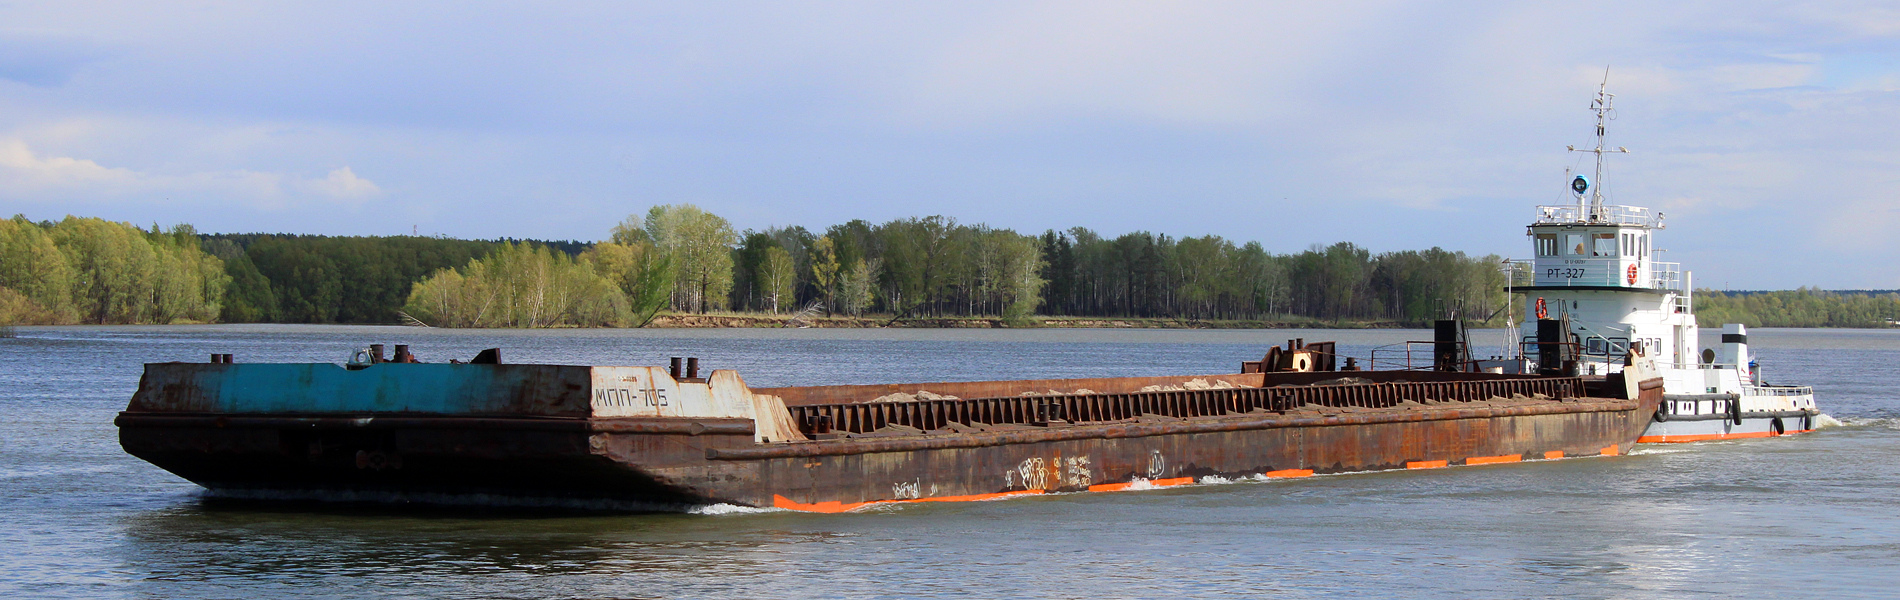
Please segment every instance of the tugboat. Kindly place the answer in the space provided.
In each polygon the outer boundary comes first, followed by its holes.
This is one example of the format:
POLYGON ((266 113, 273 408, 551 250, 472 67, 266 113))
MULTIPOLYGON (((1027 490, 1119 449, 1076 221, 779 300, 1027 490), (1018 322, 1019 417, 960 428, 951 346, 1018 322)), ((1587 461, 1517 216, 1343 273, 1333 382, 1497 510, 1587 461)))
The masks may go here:
POLYGON ((1613 95, 1606 91, 1607 77, 1591 107, 1597 116, 1596 147, 1570 150, 1595 155, 1594 177, 1574 173, 1568 183, 1575 205, 1539 206, 1527 233, 1534 245, 1535 259, 1514 261, 1511 280, 1532 284, 1507 291, 1526 295, 1525 321, 1535 323, 1535 331, 1520 338, 1513 323, 1509 339, 1520 340, 1512 366, 1553 374, 1618 377, 1626 364, 1652 360, 1665 381, 1663 402, 1639 443, 1668 443, 1778 436, 1813 431, 1818 414, 1811 386, 1768 385, 1749 348, 1746 328, 1740 324, 1723 325, 1719 347, 1700 348, 1691 274, 1676 263, 1656 262, 1652 238, 1664 228, 1663 214, 1642 207, 1606 205, 1601 187, 1605 154, 1630 152, 1624 147, 1608 148, 1604 142, 1606 121, 1614 118, 1613 95))

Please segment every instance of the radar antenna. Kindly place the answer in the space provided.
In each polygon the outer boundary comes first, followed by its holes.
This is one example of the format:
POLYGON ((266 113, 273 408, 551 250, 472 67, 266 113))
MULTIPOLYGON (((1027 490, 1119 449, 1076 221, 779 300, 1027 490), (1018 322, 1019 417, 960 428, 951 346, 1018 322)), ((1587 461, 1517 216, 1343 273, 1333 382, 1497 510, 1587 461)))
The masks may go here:
POLYGON ((1597 115, 1596 137, 1597 141, 1595 148, 1578 150, 1575 146, 1566 147, 1569 151, 1591 153, 1595 155, 1595 186, 1587 196, 1578 189, 1578 214, 1586 221, 1596 221, 1604 219, 1602 186, 1605 153, 1629 153, 1628 148, 1605 149, 1606 120, 1615 120, 1613 104, 1614 94, 1607 93, 1608 65, 1596 99, 1592 101, 1591 108, 1597 115))

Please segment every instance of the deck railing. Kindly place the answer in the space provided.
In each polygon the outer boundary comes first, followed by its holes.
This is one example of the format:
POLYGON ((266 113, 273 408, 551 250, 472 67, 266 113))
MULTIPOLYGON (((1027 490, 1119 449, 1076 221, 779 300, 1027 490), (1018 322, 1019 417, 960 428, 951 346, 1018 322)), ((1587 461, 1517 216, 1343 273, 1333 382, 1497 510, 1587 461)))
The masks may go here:
POLYGON ((1743 393, 1747 396, 1808 396, 1814 394, 1811 386, 1746 386, 1743 393))
POLYGON ((1647 208, 1618 205, 1606 205, 1595 209, 1579 207, 1575 205, 1548 205, 1537 207, 1537 219, 1535 224, 1579 224, 1602 225, 1623 225, 1661 228, 1661 213, 1654 213, 1647 208))

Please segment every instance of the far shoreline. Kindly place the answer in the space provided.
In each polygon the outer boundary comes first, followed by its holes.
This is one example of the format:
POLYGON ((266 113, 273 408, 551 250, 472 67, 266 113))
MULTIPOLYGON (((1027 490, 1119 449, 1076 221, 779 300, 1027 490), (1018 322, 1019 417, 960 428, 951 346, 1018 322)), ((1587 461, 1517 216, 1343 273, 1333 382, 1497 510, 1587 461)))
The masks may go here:
MULTIPOLYGON (((441 327, 415 323, 301 323, 279 322, 206 322, 182 320, 169 323, 84 323, 0 325, 0 330, 29 331, 45 328, 83 327, 166 327, 274 325, 296 326, 392 327, 462 330, 500 329, 505 330, 726 329, 783 329, 806 328, 843 329, 1093 329, 1218 330, 1318 330, 1412 329, 1431 328, 1429 323, 1414 324, 1396 321, 1342 321, 1332 322, 1304 319, 1274 320, 1244 320, 1131 317, 1083 317, 1037 316, 1013 319, 1001 317, 930 317, 893 319, 889 315, 805 317, 787 314, 725 313, 664 313, 643 326, 578 326, 475 328, 441 327)), ((1474 328, 1486 327, 1473 323, 1474 328)))
POLYGON ((923 329, 1025 329, 1048 328, 1071 329, 1410 329, 1429 327, 1429 324, 1409 324, 1396 321, 1345 321, 1331 322, 1303 319, 1281 320, 1242 320, 1124 317, 1076 317, 1039 315, 1019 318, 992 317, 926 317, 894 319, 889 316, 816 316, 800 318, 790 314, 709 313, 703 314, 676 313, 659 315, 644 327, 652 329, 734 328, 900 328, 923 329))
MULTIPOLYGON (((130 328, 267 325, 332 327, 413 327, 449 330, 630 330, 790 329, 799 328, 839 329, 899 329, 932 330, 1004 329, 1023 330, 1046 329, 1244 330, 1408 330, 1431 329, 1433 323, 1384 320, 1355 320, 1325 321, 1300 318, 1272 320, 1193 319, 1149 317, 1080 317, 1040 315, 1014 319, 994 316, 968 317, 927 317, 894 319, 887 315, 847 316, 800 316, 789 314, 717 312, 709 313, 663 313, 643 327, 579 326, 475 328, 437 327, 412 323, 363 323, 199 322, 96 324, 89 323, 0 325, 0 338, 11 337, 19 332, 68 327, 119 327, 130 328)), ((1883 331, 1900 327, 1839 327, 1751 326, 1751 329, 1803 329, 1883 331)), ((1505 324, 1499 321, 1468 322, 1471 329, 1502 329, 1505 324)))

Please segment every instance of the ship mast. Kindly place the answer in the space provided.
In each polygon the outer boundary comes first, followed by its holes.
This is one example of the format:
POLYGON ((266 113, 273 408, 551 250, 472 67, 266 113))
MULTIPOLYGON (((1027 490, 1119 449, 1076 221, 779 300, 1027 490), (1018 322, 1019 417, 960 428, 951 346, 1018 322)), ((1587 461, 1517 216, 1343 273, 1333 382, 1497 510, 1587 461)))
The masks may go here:
POLYGON ((1629 149, 1622 147, 1611 149, 1605 149, 1606 121, 1615 119, 1613 104, 1614 94, 1607 93, 1608 66, 1604 78, 1600 84, 1597 98, 1592 101, 1591 108, 1597 115, 1596 133, 1597 141, 1595 148, 1580 150, 1573 146, 1566 147, 1570 151, 1591 153, 1595 155, 1594 187, 1588 197, 1588 206, 1584 194, 1578 194, 1578 216, 1586 221, 1596 221, 1604 218, 1602 189, 1605 153, 1628 153, 1629 149))

